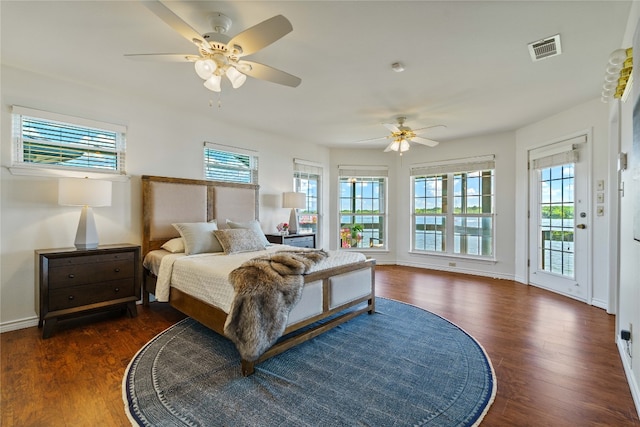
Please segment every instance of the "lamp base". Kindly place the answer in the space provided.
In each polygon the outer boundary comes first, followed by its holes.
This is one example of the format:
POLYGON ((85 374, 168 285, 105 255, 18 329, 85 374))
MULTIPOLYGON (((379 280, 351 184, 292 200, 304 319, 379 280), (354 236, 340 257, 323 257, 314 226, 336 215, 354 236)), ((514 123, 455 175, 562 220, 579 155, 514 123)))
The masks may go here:
POLYGON ((289 226, 288 230, 290 234, 297 234, 298 232, 298 221, 297 210, 293 207, 291 210, 289 222, 289 226))
POLYGON ((92 208, 85 205, 82 210, 77 230, 75 241, 75 247, 82 250, 89 249, 96 249, 98 246, 98 236, 94 218, 92 208))

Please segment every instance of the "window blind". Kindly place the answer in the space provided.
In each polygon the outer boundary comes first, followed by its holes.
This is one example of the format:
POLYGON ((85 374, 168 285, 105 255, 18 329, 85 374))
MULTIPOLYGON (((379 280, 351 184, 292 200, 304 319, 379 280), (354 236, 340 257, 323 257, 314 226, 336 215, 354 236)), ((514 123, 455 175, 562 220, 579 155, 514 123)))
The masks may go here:
POLYGON ((436 175, 450 173, 469 172, 483 170, 490 170, 495 168, 495 156, 493 155, 455 160, 417 164, 410 166, 410 176, 436 175))
POLYGON ((529 163, 531 169, 539 169, 551 167, 569 163, 576 163, 579 159, 578 153, 579 145, 587 142, 586 134, 573 138, 535 149, 529 151, 529 163))
POLYGON ((338 165, 339 176, 344 177, 388 177, 388 166, 362 165, 338 165))
POLYGON ((258 158, 253 151, 204 142, 204 163, 205 179, 210 180, 243 183, 252 183, 256 184, 258 181, 258 158))
POLYGON ((124 173, 125 151, 125 137, 126 127, 118 125, 105 123, 20 107, 13 105, 14 164, 42 167, 124 173))

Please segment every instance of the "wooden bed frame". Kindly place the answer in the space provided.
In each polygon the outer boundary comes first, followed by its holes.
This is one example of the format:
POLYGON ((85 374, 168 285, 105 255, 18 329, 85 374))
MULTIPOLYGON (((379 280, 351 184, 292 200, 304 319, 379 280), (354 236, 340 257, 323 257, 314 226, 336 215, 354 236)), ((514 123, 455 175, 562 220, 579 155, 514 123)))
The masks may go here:
MULTIPOLYGON (((243 184, 153 176, 142 176, 143 214, 143 238, 142 243, 143 257, 151 250, 159 249, 165 242, 180 235, 170 224, 178 222, 203 222, 218 218, 220 228, 225 227, 224 220, 228 218, 237 221, 246 221, 259 218, 259 185, 243 184)), ((372 314, 375 310, 375 260, 369 260, 312 273, 305 276, 305 284, 322 281, 322 313, 287 326, 281 339, 254 362, 242 360, 241 367, 242 375, 252 375, 255 365, 292 347, 316 336, 365 312, 372 314), (355 274, 365 275, 370 281, 370 293, 352 300, 335 302, 334 286, 339 286, 340 279, 355 274)), ((169 303, 177 309, 218 333, 222 335, 227 315, 224 311, 177 289, 171 287, 169 303)), ((149 295, 155 293, 156 275, 144 268, 143 285, 143 303, 149 305, 149 295)))

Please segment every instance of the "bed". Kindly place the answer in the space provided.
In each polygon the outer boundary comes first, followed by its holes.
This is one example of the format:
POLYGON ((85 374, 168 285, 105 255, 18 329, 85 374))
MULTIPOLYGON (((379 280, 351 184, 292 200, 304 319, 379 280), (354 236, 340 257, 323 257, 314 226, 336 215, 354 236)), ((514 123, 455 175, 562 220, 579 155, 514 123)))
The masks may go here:
MULTIPOLYGON (((143 232, 142 247, 144 263, 143 275, 143 303, 148 306, 151 295, 167 294, 165 298, 172 306, 225 337, 225 324, 229 319, 229 302, 212 301, 201 292, 194 292, 180 284, 178 271, 185 271, 188 277, 196 275, 188 270, 187 263, 205 265, 216 262, 226 263, 227 271, 248 261, 262 257, 271 257, 276 252, 300 249, 277 245, 255 252, 242 252, 230 255, 201 253, 196 255, 173 254, 162 248, 182 236, 172 224, 201 224, 216 221, 219 229, 228 228, 227 220, 232 220, 232 224, 255 224, 259 216, 259 185, 243 184, 154 176, 142 176, 143 218, 143 232), (154 263, 150 261, 154 256, 167 257, 159 281, 160 261, 154 263), (174 271, 167 276, 167 271, 174 271)), ((281 338, 254 360, 242 359, 240 367, 243 375, 252 375, 256 364, 283 352, 363 313, 372 314, 375 310, 375 261, 347 251, 329 251, 330 262, 320 261, 304 275, 300 300, 292 309, 281 338)), ((208 280, 201 271, 202 280, 208 280)), ((207 285, 203 288, 210 289, 212 285, 207 285)))

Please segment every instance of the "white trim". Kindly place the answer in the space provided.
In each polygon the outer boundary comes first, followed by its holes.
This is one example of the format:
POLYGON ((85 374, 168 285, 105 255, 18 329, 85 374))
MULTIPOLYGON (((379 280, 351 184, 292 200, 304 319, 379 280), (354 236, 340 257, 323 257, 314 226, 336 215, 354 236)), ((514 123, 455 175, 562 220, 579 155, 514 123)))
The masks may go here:
POLYGON ((12 114, 16 114, 65 123, 70 123, 82 126, 106 130, 123 134, 127 132, 127 127, 123 125, 104 122, 83 118, 61 114, 14 105, 12 107, 12 114))
POLYGON ((33 327, 38 326, 39 321, 38 317, 29 317, 31 318, 20 319, 7 322, 0 324, 0 333, 3 333, 33 327))
POLYGON ((68 178, 87 178, 105 180, 117 182, 126 182, 130 180, 130 175, 115 173, 104 173, 87 170, 52 169, 21 165, 19 166, 6 167, 12 175, 21 176, 37 176, 57 178, 67 177, 68 178))

